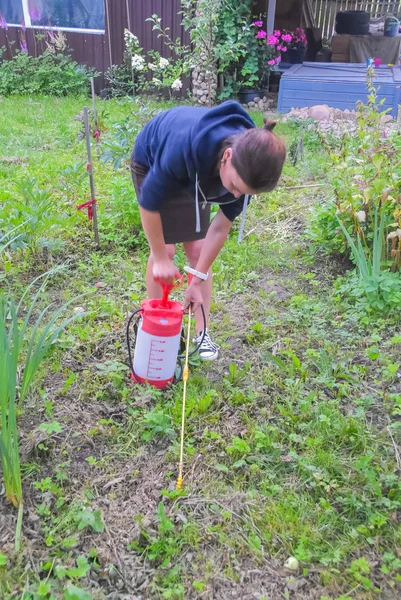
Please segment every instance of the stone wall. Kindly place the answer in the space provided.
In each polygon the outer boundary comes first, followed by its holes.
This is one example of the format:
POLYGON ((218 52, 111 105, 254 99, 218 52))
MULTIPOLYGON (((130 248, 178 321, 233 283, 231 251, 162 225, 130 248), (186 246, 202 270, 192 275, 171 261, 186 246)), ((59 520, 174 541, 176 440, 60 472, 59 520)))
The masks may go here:
POLYGON ((192 94, 195 101, 202 105, 210 105, 214 103, 217 91, 217 84, 218 78, 217 73, 205 69, 200 65, 196 67, 192 73, 192 94))

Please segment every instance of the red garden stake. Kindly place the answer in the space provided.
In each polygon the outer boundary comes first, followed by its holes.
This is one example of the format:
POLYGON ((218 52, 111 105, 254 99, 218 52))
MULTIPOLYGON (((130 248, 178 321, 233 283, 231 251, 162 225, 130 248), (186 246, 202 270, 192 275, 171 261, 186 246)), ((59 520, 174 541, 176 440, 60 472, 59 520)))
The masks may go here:
POLYGON ((87 163, 87 171, 89 176, 91 195, 91 200, 77 206, 78 210, 88 209, 88 219, 93 221, 93 226, 96 244, 99 245, 99 239, 97 217, 97 210, 95 192, 94 180, 92 162, 91 144, 89 127, 88 112, 88 108, 85 106, 83 110, 84 116, 85 134, 86 138, 88 162, 87 163))

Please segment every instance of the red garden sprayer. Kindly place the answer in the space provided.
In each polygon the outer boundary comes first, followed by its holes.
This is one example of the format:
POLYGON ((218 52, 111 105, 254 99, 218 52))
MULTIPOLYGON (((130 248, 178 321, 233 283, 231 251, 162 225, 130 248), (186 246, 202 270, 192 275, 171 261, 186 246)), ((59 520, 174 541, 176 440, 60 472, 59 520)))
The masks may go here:
POLYGON ((170 384, 183 380, 183 395, 179 468, 177 482, 177 489, 182 490, 186 394, 188 375, 188 361, 190 356, 197 352, 203 340, 206 329, 206 320, 203 306, 201 306, 203 317, 203 335, 196 348, 189 353, 190 337, 191 307, 189 306, 187 336, 185 341, 182 332, 184 309, 180 303, 169 300, 169 295, 172 289, 178 285, 170 285, 162 285, 163 294, 161 299, 148 299, 143 302, 140 308, 130 316, 127 326, 127 341, 131 373, 131 377, 135 382, 143 384, 148 383, 160 389, 164 389, 170 384), (185 353, 179 355, 180 343, 185 345, 185 353), (131 340, 131 327, 133 328, 135 339, 131 340), (134 350, 134 361, 132 361, 132 346, 134 350), (179 376, 176 375, 178 365, 179 376))
MULTIPOLYGON (((181 286, 183 282, 183 277, 173 284, 167 285, 162 285, 163 294, 161 299, 145 299, 140 308, 130 316, 127 326, 127 342, 132 380, 138 383, 145 384, 147 383, 160 389, 164 389, 170 385, 181 380, 183 371, 182 361, 185 357, 185 353, 179 354, 180 350, 184 350, 185 341, 182 336, 184 309, 181 303, 169 300, 169 295, 173 289, 181 286)), ((205 313, 201 305, 204 322, 203 335, 197 346, 188 356, 193 355, 201 345, 206 327, 205 313)))

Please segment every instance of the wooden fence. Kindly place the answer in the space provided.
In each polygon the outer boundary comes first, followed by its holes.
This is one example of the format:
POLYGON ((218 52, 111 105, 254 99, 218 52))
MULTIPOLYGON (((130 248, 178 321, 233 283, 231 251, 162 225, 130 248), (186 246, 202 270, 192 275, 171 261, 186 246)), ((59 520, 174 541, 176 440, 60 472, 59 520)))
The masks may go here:
POLYGON ((334 32, 335 26, 335 22, 337 13, 346 10, 363 10, 369 12, 372 20, 382 17, 387 14, 391 14, 398 15, 401 11, 401 0, 394 1, 378 0, 308 0, 308 4, 311 10, 313 17, 314 25, 322 29, 322 38, 330 39, 334 32))

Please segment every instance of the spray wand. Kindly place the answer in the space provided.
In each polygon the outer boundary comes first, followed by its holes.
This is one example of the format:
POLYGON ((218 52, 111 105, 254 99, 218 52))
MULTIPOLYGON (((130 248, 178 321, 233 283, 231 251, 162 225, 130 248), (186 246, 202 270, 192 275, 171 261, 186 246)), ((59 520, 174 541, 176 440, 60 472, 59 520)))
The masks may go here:
POLYGON ((182 490, 183 474, 183 462, 184 442, 185 420, 186 396, 187 384, 189 372, 188 362, 189 358, 190 333, 191 313, 191 308, 189 305, 188 320, 188 327, 186 347, 184 368, 182 377, 183 381, 183 397, 182 410, 181 433, 180 449, 179 470, 179 474, 177 480, 177 490, 182 490))

